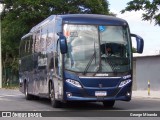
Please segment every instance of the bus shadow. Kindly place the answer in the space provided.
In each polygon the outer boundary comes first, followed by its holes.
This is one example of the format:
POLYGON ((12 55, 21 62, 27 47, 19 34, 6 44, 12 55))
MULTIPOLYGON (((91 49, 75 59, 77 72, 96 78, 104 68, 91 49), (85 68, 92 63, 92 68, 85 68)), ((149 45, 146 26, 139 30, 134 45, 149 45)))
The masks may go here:
MULTIPOLYGON (((136 110, 140 110, 145 107, 144 106, 142 103, 143 101, 144 103, 144 101, 137 99, 133 99, 129 102, 120 101, 116 101, 114 107, 112 108, 108 108, 104 107, 102 102, 72 102, 71 104, 71 102, 63 104, 61 108, 53 108, 53 110, 67 111, 68 110, 74 111, 91 110, 106 110, 111 111, 109 110, 117 111, 115 110, 122 111, 130 110, 132 111, 136 110)), ((50 100, 45 98, 38 98, 31 100, 31 102, 35 102, 51 108, 50 110, 52 110, 52 108, 50 100)), ((18 98, 17 99, 21 98, 21 100, 24 100, 25 98, 21 96, 18 98)))
POLYGON ((99 102, 71 102, 73 103, 68 103, 64 105, 64 107, 65 105, 64 110, 77 110, 75 111, 80 110, 80 111, 83 110, 120 110, 120 109, 115 107, 111 108, 107 108, 103 106, 103 103, 99 102))
MULTIPOLYGON (((69 110, 73 111, 90 110, 123 110, 123 109, 115 107, 111 108, 108 108, 104 107, 102 102, 81 102, 77 101, 79 102, 71 102, 63 103, 61 108, 57 108, 59 111, 59 109, 62 110, 66 111, 69 110)), ((52 107, 49 99, 44 98, 41 98, 37 99, 31 100, 37 102, 38 102, 38 103, 52 107)))

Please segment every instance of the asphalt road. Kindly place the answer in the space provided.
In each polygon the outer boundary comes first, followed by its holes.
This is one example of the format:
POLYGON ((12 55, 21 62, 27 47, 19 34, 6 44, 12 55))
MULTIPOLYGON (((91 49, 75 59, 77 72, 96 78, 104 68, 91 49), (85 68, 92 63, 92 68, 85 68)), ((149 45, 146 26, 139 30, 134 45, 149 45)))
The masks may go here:
MULTIPOLYGON (((32 101, 25 100, 25 99, 24 95, 17 90, 12 90, 0 89, 0 111, 64 111, 75 111, 77 112, 86 111, 85 116, 82 116, 82 118, 78 118, 78 120, 82 120, 81 119, 86 117, 91 111, 101 112, 105 114, 105 112, 113 111, 114 112, 121 111, 119 112, 128 111, 132 112, 139 111, 160 111, 160 99, 142 98, 131 98, 133 99, 129 102, 117 101, 115 104, 114 108, 110 109, 104 108, 102 103, 79 103, 75 103, 63 106, 65 107, 63 108, 52 108, 50 104, 50 101, 47 99, 42 98, 38 100, 30 100, 32 101)), ((105 118, 101 117, 100 119, 105 120, 105 118)), ((69 120, 68 118, 64 118, 64 120, 69 120)), ((127 118, 122 118, 122 120, 124 120, 127 118)), ((87 119, 92 119, 88 117, 87 117, 87 119)), ((59 118, 54 118, 54 120, 57 119, 59 118)), ((119 116, 118 119, 121 119, 119 116)), ((110 118, 113 119, 113 118, 114 117, 110 118)), ((69 119, 72 120, 72 118, 69 119)), ((158 119, 160 118, 155 118, 158 119)), ((132 120, 132 118, 130 119, 132 120)))

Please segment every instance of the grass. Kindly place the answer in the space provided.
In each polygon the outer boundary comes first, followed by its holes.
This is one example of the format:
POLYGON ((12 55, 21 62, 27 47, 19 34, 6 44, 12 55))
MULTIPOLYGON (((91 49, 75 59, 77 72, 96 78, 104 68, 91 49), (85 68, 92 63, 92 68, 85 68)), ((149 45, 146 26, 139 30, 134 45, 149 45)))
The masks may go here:
POLYGON ((2 88, 11 89, 18 89, 19 88, 19 84, 17 83, 13 83, 15 84, 2 84, 2 88))

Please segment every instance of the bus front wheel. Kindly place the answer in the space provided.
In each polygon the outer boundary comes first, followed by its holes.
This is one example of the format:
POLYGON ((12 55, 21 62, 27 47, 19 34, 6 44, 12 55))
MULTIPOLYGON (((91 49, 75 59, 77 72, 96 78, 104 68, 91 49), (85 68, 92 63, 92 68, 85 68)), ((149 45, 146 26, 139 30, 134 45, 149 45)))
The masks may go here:
POLYGON ((26 100, 30 100, 33 99, 33 96, 28 93, 28 86, 26 82, 24 85, 24 91, 26 100))
POLYGON ((62 104, 60 101, 55 100, 55 95, 54 88, 51 84, 50 87, 50 98, 52 107, 56 108, 60 108, 62 104))
POLYGON ((111 100, 113 101, 104 101, 103 103, 104 107, 108 108, 112 108, 114 106, 115 102, 115 100, 111 100))

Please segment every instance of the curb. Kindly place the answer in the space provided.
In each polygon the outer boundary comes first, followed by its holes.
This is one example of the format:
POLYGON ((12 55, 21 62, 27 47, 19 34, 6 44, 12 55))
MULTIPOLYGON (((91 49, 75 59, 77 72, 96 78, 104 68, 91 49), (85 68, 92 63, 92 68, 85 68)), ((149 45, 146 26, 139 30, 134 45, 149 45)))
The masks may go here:
POLYGON ((132 97, 135 98, 142 98, 155 99, 160 99, 160 91, 150 91, 150 95, 148 95, 148 91, 132 91, 132 97))

